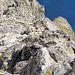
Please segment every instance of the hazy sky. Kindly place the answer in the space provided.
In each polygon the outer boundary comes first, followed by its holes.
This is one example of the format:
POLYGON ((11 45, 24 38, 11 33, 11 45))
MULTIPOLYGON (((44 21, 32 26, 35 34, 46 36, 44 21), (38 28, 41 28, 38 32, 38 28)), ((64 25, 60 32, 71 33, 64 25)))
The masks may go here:
POLYGON ((62 16, 62 17, 66 18, 72 27, 75 33, 75 0, 37 0, 39 3, 45 6, 45 14, 48 18, 52 19, 58 17, 58 16, 62 16))

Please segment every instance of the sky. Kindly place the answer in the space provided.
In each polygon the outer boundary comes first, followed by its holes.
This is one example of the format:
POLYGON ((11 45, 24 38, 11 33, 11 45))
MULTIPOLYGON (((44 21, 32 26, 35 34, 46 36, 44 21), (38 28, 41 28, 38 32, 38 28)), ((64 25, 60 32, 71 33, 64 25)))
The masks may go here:
POLYGON ((42 5, 44 5, 45 9, 45 13, 46 17, 48 17, 49 19, 58 18, 56 17, 61 16, 65 18, 66 20, 67 18, 67 20, 71 26, 75 34, 75 0, 36 0, 42 5))

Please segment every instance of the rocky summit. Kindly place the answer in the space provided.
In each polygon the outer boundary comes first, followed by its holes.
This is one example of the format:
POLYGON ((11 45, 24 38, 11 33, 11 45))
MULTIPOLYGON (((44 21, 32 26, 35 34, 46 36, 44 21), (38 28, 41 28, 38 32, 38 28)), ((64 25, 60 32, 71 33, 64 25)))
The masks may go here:
POLYGON ((0 75, 48 75, 75 75, 75 35, 72 29, 67 20, 62 17, 55 18, 51 20, 49 20, 44 14, 44 10, 45 12, 44 6, 40 5, 36 0, 0 0, 0 75))

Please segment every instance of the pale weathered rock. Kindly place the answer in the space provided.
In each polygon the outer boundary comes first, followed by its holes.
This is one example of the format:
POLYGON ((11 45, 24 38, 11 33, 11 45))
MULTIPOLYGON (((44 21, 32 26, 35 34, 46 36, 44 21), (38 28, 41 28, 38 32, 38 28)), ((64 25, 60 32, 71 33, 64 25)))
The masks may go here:
POLYGON ((75 35, 72 29, 67 20, 62 17, 59 16, 58 18, 55 18, 52 20, 58 27, 59 28, 64 31, 68 33, 67 34, 71 37, 70 38, 75 41, 75 35))
POLYGON ((0 70, 0 75, 13 75, 5 71, 0 70))
POLYGON ((52 71, 52 74, 55 75, 74 75, 75 73, 75 36, 71 27, 67 21, 67 20, 61 17, 56 18, 52 20, 52 21, 45 17, 44 12, 44 7, 41 5, 35 0, 0 0, 0 70, 0 74, 9 75, 44 75, 48 70, 52 71))

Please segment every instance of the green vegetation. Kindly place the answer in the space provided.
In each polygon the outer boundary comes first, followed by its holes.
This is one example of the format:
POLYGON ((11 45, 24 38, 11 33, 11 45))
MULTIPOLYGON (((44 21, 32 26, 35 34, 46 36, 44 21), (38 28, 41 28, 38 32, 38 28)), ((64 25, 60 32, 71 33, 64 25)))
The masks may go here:
POLYGON ((3 55, 0 55, 0 61, 2 59, 3 55))
POLYGON ((43 75, 53 75, 51 71, 49 70, 43 75))
POLYGON ((7 52, 8 55, 10 52, 7 52))
POLYGON ((33 35, 36 37, 37 37, 37 35, 33 35))

